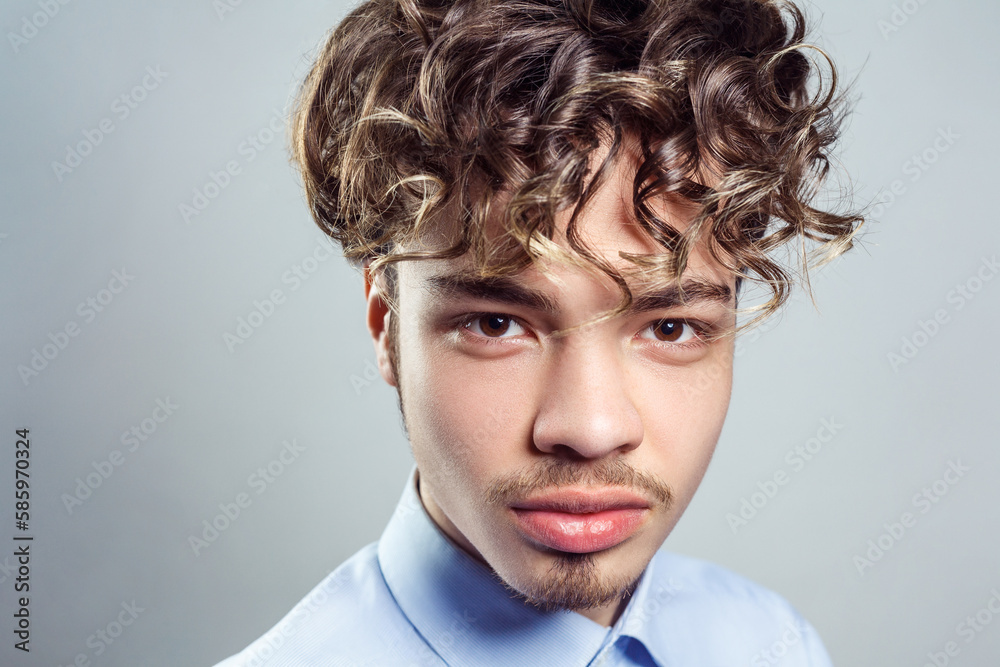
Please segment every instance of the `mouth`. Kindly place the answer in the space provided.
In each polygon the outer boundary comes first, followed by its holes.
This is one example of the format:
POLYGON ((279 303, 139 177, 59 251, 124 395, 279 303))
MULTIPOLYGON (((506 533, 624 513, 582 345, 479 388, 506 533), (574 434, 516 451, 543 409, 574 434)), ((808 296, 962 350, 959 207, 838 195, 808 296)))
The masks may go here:
POLYGON ((611 548, 625 541, 639 529, 651 510, 649 501, 629 491, 618 489, 606 489, 601 491, 564 490, 543 494, 512 504, 510 508, 522 533, 535 542, 550 549, 571 553, 591 553, 611 548))

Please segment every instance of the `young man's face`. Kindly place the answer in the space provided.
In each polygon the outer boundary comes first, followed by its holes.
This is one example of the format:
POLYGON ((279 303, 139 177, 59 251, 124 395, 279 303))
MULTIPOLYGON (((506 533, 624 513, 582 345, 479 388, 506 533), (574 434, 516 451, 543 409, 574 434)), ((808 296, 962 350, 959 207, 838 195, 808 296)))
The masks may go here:
MULTIPOLYGON (((555 338, 548 334, 585 322, 617 305, 621 292, 608 278, 565 264, 547 263, 556 281, 533 267, 502 281, 484 282, 470 279, 468 258, 398 262, 398 385, 419 478, 420 496, 429 513, 449 537, 498 573, 507 585, 538 605, 576 610, 607 626, 617 618, 621 601, 679 519, 704 475, 723 425, 731 390, 733 346, 732 332, 735 279, 699 247, 685 272, 686 304, 677 303, 675 292, 653 292, 629 278, 635 301, 631 311, 555 338)), ((576 221, 589 247, 620 268, 633 266, 617 253, 663 253, 629 221, 631 174, 620 165, 576 221)), ((368 315, 385 379, 397 384, 388 357, 384 304, 371 289, 368 315)), ((693 209, 663 202, 658 214, 683 230, 693 209)), ((568 212, 558 220, 564 230, 568 212)))

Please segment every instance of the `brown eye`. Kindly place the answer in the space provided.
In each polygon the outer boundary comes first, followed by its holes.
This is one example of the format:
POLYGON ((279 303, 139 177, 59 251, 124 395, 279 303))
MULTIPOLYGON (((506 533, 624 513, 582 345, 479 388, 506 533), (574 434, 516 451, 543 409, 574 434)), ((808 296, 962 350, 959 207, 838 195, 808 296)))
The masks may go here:
POLYGON ((654 333, 659 340, 670 342, 675 342, 680 339, 683 333, 683 324, 675 321, 666 320, 655 326, 654 333))
POLYGON ((509 331, 513 322, 511 317, 499 314, 486 314, 478 317, 470 322, 468 326, 473 330, 478 329, 484 336, 491 337, 501 337, 509 331))
POLYGON ((674 343, 679 342, 684 342, 694 337, 693 327, 685 322, 676 320, 664 320, 650 326, 657 340, 674 343))

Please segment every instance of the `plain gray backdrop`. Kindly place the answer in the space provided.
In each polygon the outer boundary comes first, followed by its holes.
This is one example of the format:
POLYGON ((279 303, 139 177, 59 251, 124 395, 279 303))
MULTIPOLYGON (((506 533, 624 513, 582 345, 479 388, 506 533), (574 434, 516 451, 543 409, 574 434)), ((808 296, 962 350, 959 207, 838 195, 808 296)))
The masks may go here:
MULTIPOLYGON (((341 257, 326 254, 288 157, 282 119, 322 37, 352 6, 345 2, 228 0, 166 3, 11 0, 0 8, 0 134, 0 250, 2 319, 0 449, 0 664, 68 665, 81 654, 95 665, 209 665, 238 650, 276 623, 310 588, 357 550, 380 536, 412 464, 392 390, 374 375, 372 347, 363 323, 363 282, 341 257), (31 653, 14 650, 14 535, 33 535, 30 577, 31 653), (14 525, 15 430, 30 428, 30 530, 14 525), (234 519, 219 516, 243 492, 250 501, 234 519)), ((995 209, 1000 6, 990 2, 821 0, 804 6, 818 28, 813 39, 834 57, 844 80, 855 79, 858 102, 838 156, 858 203, 878 202, 860 247, 812 277, 818 311, 801 295, 778 318, 740 340, 731 410, 709 474, 666 547, 720 563, 784 594, 817 626, 838 666, 923 665, 954 641, 947 663, 967 667, 999 664, 1000 622, 988 606, 1000 604, 997 355, 1000 230, 995 209)))

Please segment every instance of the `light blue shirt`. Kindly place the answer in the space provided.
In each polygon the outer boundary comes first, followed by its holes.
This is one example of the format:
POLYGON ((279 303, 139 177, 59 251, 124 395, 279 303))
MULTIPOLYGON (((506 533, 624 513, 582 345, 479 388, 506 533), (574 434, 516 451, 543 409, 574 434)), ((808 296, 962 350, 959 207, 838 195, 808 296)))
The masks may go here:
POLYGON ((323 580, 272 629, 240 653, 220 663, 217 667, 278 667, 306 665, 336 666, 441 667, 525 666, 536 667, 609 667, 631 664, 654 667, 830 667, 830 660, 814 628, 781 596, 719 566, 659 549, 648 565, 627 606, 613 627, 607 628, 573 611, 544 612, 513 598, 493 572, 452 543, 426 513, 416 490, 414 467, 395 512, 379 541, 363 548, 323 580))

